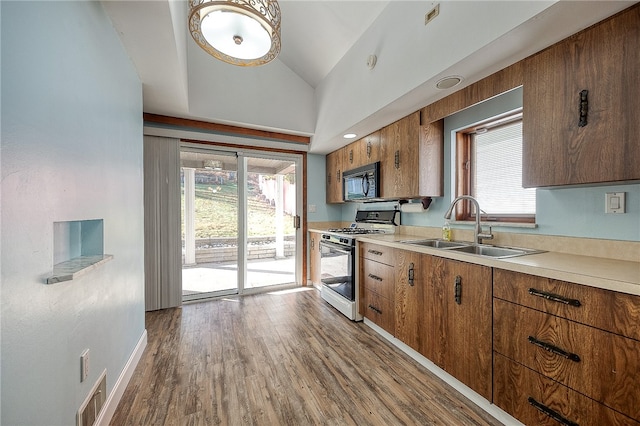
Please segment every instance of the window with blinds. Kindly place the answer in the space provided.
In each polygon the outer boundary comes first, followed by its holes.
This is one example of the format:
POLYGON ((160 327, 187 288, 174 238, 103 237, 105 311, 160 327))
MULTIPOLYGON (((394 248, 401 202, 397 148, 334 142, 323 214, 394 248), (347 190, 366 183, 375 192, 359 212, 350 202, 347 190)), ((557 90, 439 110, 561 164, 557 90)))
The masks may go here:
MULTIPOLYGON (((518 114, 478 126, 458 133, 458 146, 457 195, 471 195, 477 199, 482 209, 482 219, 490 221, 535 222, 536 196, 535 189, 526 189, 522 187, 522 115, 518 114)), ((470 205, 465 205, 457 213, 457 220, 468 220, 475 217, 475 212, 470 211, 470 205)))

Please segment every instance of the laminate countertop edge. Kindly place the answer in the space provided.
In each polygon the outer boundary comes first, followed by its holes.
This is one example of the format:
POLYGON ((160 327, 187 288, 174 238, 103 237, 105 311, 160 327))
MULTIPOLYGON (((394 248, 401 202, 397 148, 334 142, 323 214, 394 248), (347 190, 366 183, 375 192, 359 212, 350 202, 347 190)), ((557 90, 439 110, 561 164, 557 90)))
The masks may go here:
POLYGON ((640 296, 640 262, 636 262, 547 251, 540 253, 516 257, 500 259, 481 256, 441 249, 411 245, 399 242, 412 237, 401 234, 387 234, 385 235, 357 235, 357 241, 385 245, 393 248, 413 251, 475 264, 580 284, 592 287, 615 291, 640 296))

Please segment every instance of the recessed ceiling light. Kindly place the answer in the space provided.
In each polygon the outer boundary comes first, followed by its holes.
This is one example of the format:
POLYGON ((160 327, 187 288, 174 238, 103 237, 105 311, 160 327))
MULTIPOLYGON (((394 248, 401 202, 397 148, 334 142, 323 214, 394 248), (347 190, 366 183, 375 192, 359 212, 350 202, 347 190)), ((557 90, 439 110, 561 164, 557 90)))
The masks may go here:
POLYGON ((463 79, 461 76, 448 76, 441 79, 436 83, 436 87, 439 89, 448 89, 453 87, 459 84, 463 79))
POLYGON ((352 139, 357 137, 357 135, 353 133, 348 133, 343 135, 343 138, 348 139, 352 139))

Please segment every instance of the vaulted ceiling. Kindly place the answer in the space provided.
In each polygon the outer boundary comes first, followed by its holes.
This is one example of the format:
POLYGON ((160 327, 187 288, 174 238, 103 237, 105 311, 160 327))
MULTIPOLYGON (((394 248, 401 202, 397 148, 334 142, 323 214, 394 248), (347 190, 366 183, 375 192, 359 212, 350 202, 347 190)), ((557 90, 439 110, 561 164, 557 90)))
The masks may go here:
MULTIPOLYGON (((188 2, 180 0, 130 1, 102 1, 142 81, 144 112, 312 137, 309 152, 327 153, 347 143, 341 136, 347 132, 365 135, 609 16, 631 5, 635 1, 421 1, 376 1, 364 0, 346 1, 279 0, 282 13, 282 49, 278 59, 261 67, 247 68, 226 64, 210 56, 197 46, 187 31, 188 2), (437 90, 434 83, 448 74, 464 77, 461 85, 447 90, 437 90), (423 18, 439 3, 441 13, 426 26, 423 18), (372 53, 378 58, 375 69, 369 69, 365 63, 372 53)), ((223 142, 226 135, 216 135, 223 142)))

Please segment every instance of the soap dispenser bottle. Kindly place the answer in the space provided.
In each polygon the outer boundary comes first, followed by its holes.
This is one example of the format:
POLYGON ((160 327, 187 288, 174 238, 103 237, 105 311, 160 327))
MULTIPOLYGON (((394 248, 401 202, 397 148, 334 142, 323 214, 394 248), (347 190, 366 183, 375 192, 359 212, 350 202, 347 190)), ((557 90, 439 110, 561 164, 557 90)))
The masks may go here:
POLYGON ((444 224, 442 228, 442 239, 446 241, 450 241, 451 239, 451 230, 449 220, 445 220, 444 224))

